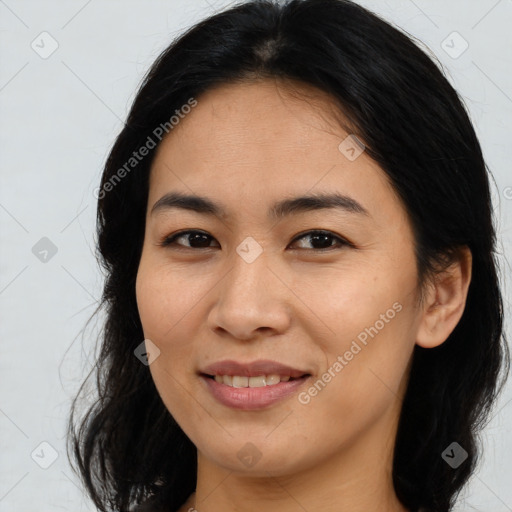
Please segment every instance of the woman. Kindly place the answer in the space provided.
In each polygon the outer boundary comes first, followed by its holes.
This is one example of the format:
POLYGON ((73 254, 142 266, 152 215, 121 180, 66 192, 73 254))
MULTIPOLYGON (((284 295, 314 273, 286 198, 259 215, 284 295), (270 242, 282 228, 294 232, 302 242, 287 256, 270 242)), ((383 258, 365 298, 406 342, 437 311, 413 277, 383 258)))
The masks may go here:
POLYGON ((75 413, 70 420, 71 447, 87 489, 99 510, 198 511, 448 511, 475 468, 478 452, 476 434, 488 415, 508 368, 507 347, 502 334, 502 302, 495 261, 495 237, 487 171, 476 135, 460 99, 433 62, 408 37, 362 7, 345 0, 293 0, 287 3, 247 2, 200 22, 165 50, 149 71, 106 163, 98 196, 98 245, 107 274, 103 302, 107 314, 97 371, 99 399, 75 429, 75 413))

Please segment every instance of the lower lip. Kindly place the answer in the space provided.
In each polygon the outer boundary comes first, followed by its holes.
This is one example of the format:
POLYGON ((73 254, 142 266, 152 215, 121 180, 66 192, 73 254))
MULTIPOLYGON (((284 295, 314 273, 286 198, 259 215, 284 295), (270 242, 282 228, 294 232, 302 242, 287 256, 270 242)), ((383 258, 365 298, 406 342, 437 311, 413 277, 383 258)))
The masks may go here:
POLYGON ((273 385, 252 388, 248 387, 238 388, 229 386, 222 383, 218 383, 215 379, 201 375, 201 379, 203 380, 214 397, 222 404, 232 408, 246 410, 259 409, 270 406, 295 394, 299 388, 310 378, 307 376, 273 385))

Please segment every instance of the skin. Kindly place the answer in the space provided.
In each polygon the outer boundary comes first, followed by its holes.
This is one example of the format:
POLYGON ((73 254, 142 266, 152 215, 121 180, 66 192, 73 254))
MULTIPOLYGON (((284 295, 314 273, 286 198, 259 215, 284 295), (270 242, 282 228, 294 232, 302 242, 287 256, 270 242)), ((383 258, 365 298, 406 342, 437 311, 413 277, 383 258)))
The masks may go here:
POLYGON ((314 511, 331 512, 406 511, 397 498, 392 485, 392 457, 397 425, 414 346, 434 347, 444 342, 462 316, 471 274, 471 254, 464 248, 451 266, 426 285, 424 299, 420 304, 413 236, 408 216, 383 171, 364 152, 352 162, 337 147, 348 135, 331 114, 334 107, 327 94, 305 85, 268 80, 224 85, 203 94, 194 108, 160 144, 151 171, 145 239, 135 288, 144 333, 161 351, 149 369, 166 407, 198 449, 198 473, 196 491, 179 510, 218 511, 314 511), (371 327, 397 302, 402 308, 307 405, 299 402, 297 394, 262 410, 236 410, 216 402, 197 374, 205 365, 228 358, 243 362, 265 358, 310 371, 313 382, 321 378, 364 329, 371 327), (357 200, 368 212, 368 216, 332 208, 296 213, 276 221, 266 215, 272 203, 289 197, 322 192, 337 192, 357 200), (170 191, 205 196, 223 205, 226 215, 208 215, 177 208, 151 211, 154 204, 170 191), (158 244, 172 233, 193 228, 209 234, 210 246, 202 249, 185 235, 166 248, 158 244), (251 264, 238 255, 236 247, 250 235, 264 250, 251 264), (247 468, 236 455, 248 442, 256 447, 262 458, 247 468), (298 235, 318 228, 334 234, 323 247, 307 235, 297 240, 298 235), (338 245, 336 235, 353 245, 338 245))

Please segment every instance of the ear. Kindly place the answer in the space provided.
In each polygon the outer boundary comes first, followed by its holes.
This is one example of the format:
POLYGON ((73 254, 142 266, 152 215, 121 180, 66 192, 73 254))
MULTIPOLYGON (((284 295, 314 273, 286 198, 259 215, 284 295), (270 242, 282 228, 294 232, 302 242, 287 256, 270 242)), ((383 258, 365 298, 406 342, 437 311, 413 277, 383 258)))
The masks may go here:
POLYGON ((439 272, 432 278, 432 282, 428 284, 422 308, 422 314, 417 334, 416 344, 427 349, 439 346, 447 339, 462 317, 465 307, 472 271, 472 255, 470 249, 464 245, 456 254, 454 261, 446 268, 439 272))

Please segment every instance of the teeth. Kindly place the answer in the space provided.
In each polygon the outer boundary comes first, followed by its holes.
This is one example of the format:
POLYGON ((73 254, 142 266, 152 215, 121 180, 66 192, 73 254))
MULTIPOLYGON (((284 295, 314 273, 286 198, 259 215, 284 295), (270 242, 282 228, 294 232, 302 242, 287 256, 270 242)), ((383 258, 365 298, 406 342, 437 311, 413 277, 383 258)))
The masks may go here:
POLYGON ((280 376, 276 374, 271 374, 269 375, 265 375, 252 377, 242 376, 214 375, 214 378, 217 383, 222 383, 229 386, 239 388, 243 388, 252 387, 250 388, 260 387, 278 384, 280 382, 286 382, 290 380, 290 376, 280 376))
POLYGON ((248 387, 249 379, 247 376, 233 376, 232 379, 232 386, 240 388, 241 387, 248 387))

